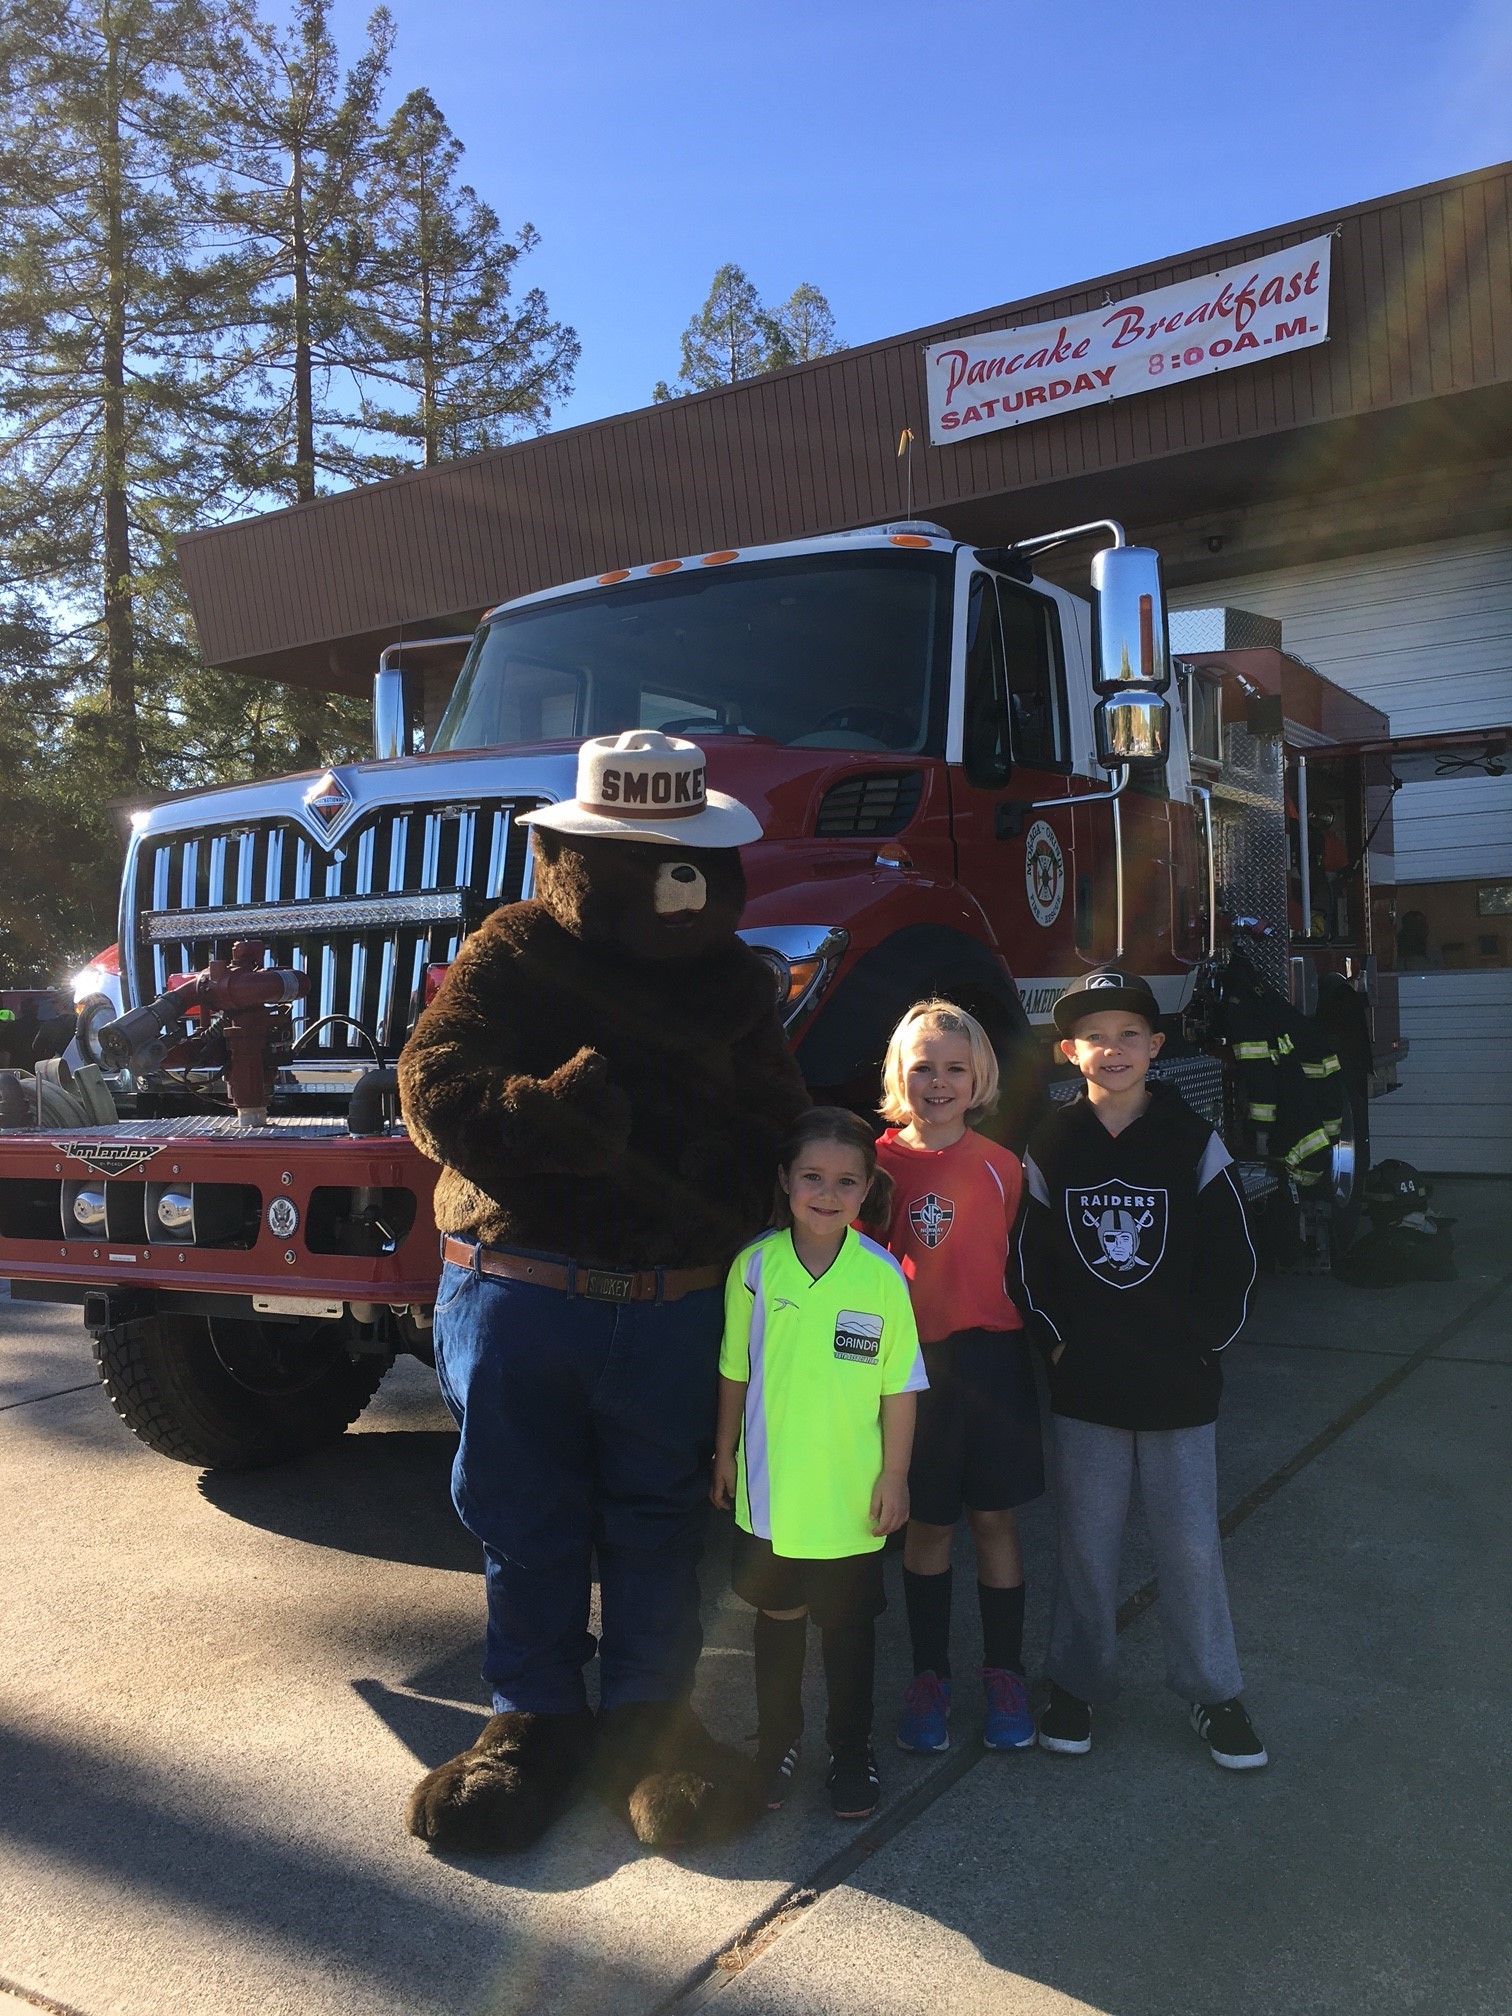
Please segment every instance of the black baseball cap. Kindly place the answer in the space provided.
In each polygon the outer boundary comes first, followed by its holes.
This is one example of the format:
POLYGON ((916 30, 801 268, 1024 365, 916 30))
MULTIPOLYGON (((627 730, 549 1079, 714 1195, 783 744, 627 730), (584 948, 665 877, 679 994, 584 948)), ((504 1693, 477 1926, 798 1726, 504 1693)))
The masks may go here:
POLYGON ((1077 1020, 1102 1011, 1123 1009, 1137 1012, 1154 1027, 1158 1025, 1161 1009, 1149 983, 1137 973, 1109 966, 1097 969, 1074 980, 1055 1002, 1052 1012, 1055 1025, 1062 1037, 1070 1038, 1077 1020))

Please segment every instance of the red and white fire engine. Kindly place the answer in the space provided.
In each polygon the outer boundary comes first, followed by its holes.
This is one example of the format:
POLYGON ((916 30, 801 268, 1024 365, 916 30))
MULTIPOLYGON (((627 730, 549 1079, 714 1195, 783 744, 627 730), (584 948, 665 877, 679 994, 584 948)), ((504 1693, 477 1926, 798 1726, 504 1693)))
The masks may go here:
POLYGON ((505 604, 485 617, 440 705, 437 644, 385 652, 374 690, 375 761, 184 797, 136 815, 125 864, 119 927, 121 1013, 92 981, 69 1057, 99 1064, 119 1115, 114 1124, 39 1127, 14 1079, 0 1121, 0 1269, 17 1297, 80 1302, 105 1383, 126 1423, 161 1453, 201 1465, 265 1463, 341 1433, 400 1352, 427 1356, 439 1256, 430 1205, 433 1174, 395 1118, 393 1062, 462 939, 493 906, 529 895, 532 865, 521 811, 572 794, 580 739, 650 725, 702 743, 713 784, 754 808, 764 837, 746 850, 746 939, 769 960, 787 1028, 815 1094, 868 1102, 892 1022, 919 995, 946 993, 981 1017, 1004 1060, 1013 1125, 1026 1083, 1042 1089, 1055 995, 1087 965, 1122 959, 1149 977, 1177 1035, 1161 1066, 1227 1132, 1253 1193, 1349 1225, 1366 1164, 1368 1095, 1393 1085, 1399 1046, 1393 978, 1376 961, 1391 945, 1389 745, 1385 718, 1276 648, 1223 631, 1172 663, 1157 556, 1108 523, 980 550, 930 524, 908 523, 748 550, 711 552, 613 571, 505 604), (1340 1054, 1346 1093, 1306 1192, 1250 1113, 1213 1009, 1235 948, 1340 1054), (1035 575, 1036 553, 1094 537, 1090 604, 1035 575))

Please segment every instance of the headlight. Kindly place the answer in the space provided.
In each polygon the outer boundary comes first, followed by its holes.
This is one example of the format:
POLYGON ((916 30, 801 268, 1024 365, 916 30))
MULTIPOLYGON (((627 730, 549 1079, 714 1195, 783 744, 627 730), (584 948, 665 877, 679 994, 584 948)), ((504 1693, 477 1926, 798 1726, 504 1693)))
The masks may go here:
POLYGON ((792 1033, 797 1023, 814 1008, 839 965, 849 942, 849 933, 837 927, 777 926, 745 930, 739 934, 773 972, 779 1013, 785 1029, 792 1033))

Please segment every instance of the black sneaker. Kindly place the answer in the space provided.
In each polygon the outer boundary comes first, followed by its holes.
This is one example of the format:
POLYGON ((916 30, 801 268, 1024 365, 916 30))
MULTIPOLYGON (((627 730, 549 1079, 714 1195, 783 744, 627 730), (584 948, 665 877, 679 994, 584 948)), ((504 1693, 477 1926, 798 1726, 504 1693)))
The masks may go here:
POLYGON ((831 1793, 834 1816, 838 1819, 857 1820, 868 1818, 875 1811, 880 1795, 880 1778, 873 1747, 869 1743, 846 1748, 832 1755, 826 1783, 831 1793))
POLYGON ((1068 1754, 1084 1754, 1091 1749, 1091 1712, 1089 1706, 1051 1680, 1047 1705, 1039 1718, 1038 1739, 1040 1746, 1050 1751, 1068 1754))
POLYGON ((1207 1742, 1213 1761, 1225 1769, 1248 1770, 1264 1767, 1268 1762, 1268 1755, 1241 1701, 1236 1698, 1219 1704, 1192 1704, 1190 1711, 1190 1723, 1195 1732, 1207 1742))
POLYGON ((799 1739, 795 1738, 782 1752, 758 1747, 756 1766, 762 1801, 768 1812, 780 1810, 789 1791, 800 1760, 801 1748, 799 1739))

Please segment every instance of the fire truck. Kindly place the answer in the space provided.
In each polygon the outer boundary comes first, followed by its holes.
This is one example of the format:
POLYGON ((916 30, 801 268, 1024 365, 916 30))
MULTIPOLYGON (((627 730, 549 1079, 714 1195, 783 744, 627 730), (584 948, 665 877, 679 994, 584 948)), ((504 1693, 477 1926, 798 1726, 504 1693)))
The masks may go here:
POLYGON ((614 570, 500 605, 470 638, 390 648, 375 676, 373 761, 185 796, 134 815, 119 904, 119 1004, 93 980, 54 1082, 91 1066, 117 1117, 59 1126, 16 1073, 0 1106, 0 1271, 15 1297, 79 1303, 105 1386, 127 1425, 161 1454, 205 1467, 267 1464, 334 1438, 359 1414, 398 1353, 428 1357, 438 1264, 431 1168, 396 1116, 394 1062, 463 939, 494 906, 530 895, 527 809, 572 795, 582 738, 645 725, 701 743, 712 782, 756 811, 764 837, 744 851, 749 897, 742 934, 770 965, 781 1015, 814 1096, 874 1106, 879 1062, 894 1019, 919 996, 946 994, 982 1019, 1003 1062, 1009 1137, 1046 1087, 1057 993, 1087 966, 1121 960, 1149 977, 1169 1021, 1161 1069, 1229 1138, 1256 1209, 1302 1213, 1317 1250, 1351 1229, 1368 1160, 1368 1098, 1393 1086, 1401 1046, 1391 972, 1390 749, 1386 719, 1223 611, 1173 659, 1158 558, 1109 521, 989 549, 962 544, 936 524, 909 522, 752 549, 715 551, 614 570), (1240 957, 1286 1011, 1323 1030, 1343 1066, 1343 1097, 1306 1195, 1246 1098, 1219 1012, 1224 975, 1240 957), (1090 600, 1043 578, 1036 557, 1091 541, 1090 600))

